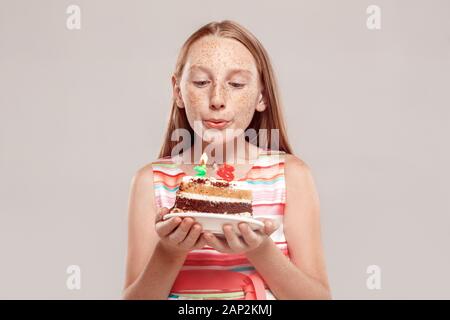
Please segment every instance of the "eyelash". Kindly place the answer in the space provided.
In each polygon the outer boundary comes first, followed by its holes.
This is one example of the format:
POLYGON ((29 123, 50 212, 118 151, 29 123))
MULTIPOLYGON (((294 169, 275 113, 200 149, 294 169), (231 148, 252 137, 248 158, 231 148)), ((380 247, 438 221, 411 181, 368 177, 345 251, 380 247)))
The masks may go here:
POLYGON ((194 85, 196 85, 198 87, 203 87, 210 82, 208 81, 193 81, 194 85))
POLYGON ((235 88, 239 89, 244 87, 246 85, 241 83, 230 82, 230 85, 235 88))
MULTIPOLYGON (((194 85, 196 85, 198 87, 203 87, 210 83, 210 81, 193 81, 194 85)), ((229 83, 233 88, 240 89, 244 87, 245 85, 245 84, 233 82, 229 82, 229 83)))

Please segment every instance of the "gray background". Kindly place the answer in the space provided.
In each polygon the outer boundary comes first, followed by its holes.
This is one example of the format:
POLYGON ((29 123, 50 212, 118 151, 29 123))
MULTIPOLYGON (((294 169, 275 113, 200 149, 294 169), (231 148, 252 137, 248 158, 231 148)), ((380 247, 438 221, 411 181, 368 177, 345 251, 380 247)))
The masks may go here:
POLYGON ((311 166, 320 193, 323 238, 333 296, 337 299, 450 298, 449 162, 450 5, 450 1, 182 1, 163 3, 159 1, 10 1, 0 0, 0 298, 119 299, 125 270, 127 206, 130 181, 136 170, 156 157, 168 114, 171 96, 170 78, 180 46, 195 29, 213 20, 232 19, 244 25, 258 37, 271 56, 279 81, 287 118, 289 135, 297 154, 311 166), (66 267, 72 264, 80 265, 82 272, 82 288, 78 292, 66 289, 66 267), (373 3, 382 9, 382 30, 371 31, 366 28, 366 7, 373 3), (382 272, 382 289, 373 291, 366 288, 366 267, 373 264, 380 265, 382 272), (71 3, 81 6, 81 30, 69 31, 66 27, 66 9, 71 3))

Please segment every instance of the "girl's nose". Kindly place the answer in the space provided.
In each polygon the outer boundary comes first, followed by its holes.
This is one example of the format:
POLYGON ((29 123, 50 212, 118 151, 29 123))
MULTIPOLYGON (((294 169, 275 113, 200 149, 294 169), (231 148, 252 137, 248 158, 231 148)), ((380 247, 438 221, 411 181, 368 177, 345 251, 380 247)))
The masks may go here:
POLYGON ((225 108, 225 101, 224 97, 225 95, 222 89, 219 85, 217 85, 213 87, 211 99, 211 103, 210 108, 213 109, 218 109, 225 108))

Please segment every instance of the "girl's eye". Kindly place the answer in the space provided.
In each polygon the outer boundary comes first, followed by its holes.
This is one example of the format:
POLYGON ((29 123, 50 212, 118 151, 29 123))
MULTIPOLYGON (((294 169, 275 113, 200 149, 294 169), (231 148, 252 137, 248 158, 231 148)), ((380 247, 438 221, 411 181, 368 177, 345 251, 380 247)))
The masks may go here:
POLYGON ((237 88, 242 88, 246 85, 242 83, 231 82, 229 83, 232 87, 237 88))
POLYGON ((198 87, 203 87, 207 85, 208 83, 209 85, 209 81, 193 81, 194 85, 196 85, 198 87))

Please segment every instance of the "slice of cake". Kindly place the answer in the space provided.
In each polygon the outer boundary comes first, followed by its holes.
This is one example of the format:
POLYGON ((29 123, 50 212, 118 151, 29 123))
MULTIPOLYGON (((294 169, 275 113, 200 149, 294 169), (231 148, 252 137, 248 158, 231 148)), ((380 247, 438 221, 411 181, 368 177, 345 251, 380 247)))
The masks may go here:
POLYGON ((252 217, 252 193, 245 181, 229 181, 208 177, 200 177, 184 176, 180 185, 179 189, 176 194, 176 200, 171 212, 194 212, 238 215, 243 216, 252 217))

